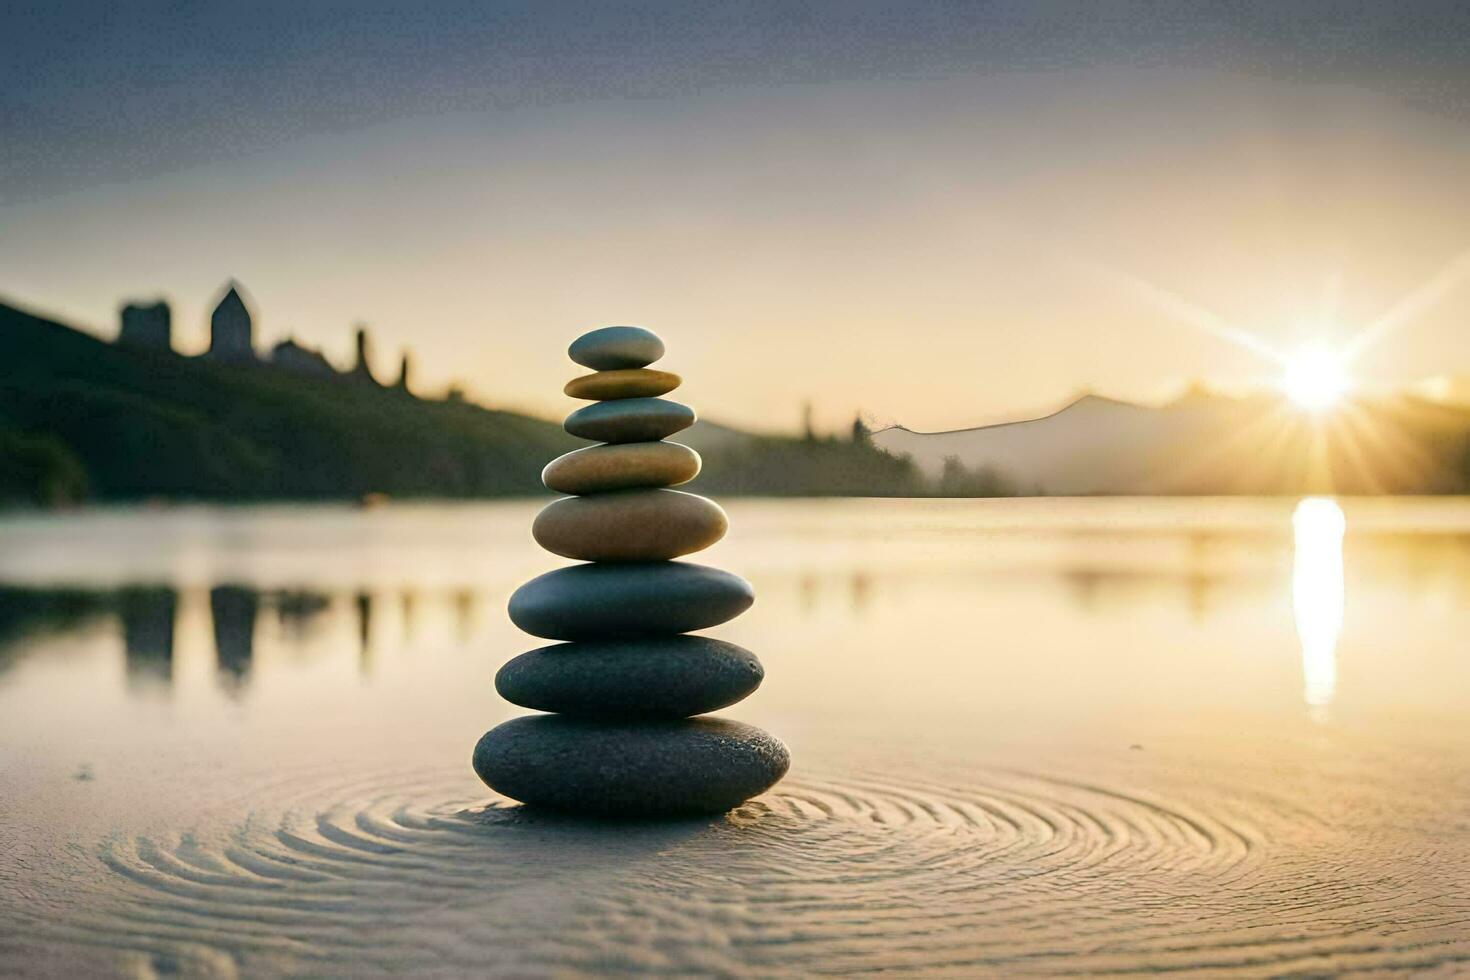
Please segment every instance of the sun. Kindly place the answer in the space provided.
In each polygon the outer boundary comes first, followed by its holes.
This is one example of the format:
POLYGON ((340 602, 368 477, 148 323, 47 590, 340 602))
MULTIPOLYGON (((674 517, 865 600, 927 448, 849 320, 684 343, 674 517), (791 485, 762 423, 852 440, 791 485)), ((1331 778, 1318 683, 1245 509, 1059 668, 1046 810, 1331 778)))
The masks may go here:
POLYGON ((1318 347, 1304 348, 1287 358, 1282 383, 1283 390, 1289 399, 1301 408, 1315 412, 1326 410, 1338 403, 1352 387, 1352 380, 1348 372, 1345 358, 1330 350, 1318 347))

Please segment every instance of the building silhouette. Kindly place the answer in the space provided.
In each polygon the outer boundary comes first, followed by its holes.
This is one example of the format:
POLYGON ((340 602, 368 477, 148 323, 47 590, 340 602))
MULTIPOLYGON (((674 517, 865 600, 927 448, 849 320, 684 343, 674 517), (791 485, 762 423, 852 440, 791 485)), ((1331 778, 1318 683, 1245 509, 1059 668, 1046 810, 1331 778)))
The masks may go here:
POLYGON ((171 310, 166 302, 158 301, 150 304, 128 303, 120 309, 120 330, 117 344, 131 347, 162 350, 171 350, 171 310))
POLYGON ((337 377, 337 371, 320 351, 300 344, 293 337, 280 342, 272 348, 269 359, 271 364, 283 370, 305 376, 329 378, 337 377))
POLYGON ((211 339, 208 356, 212 359, 224 362, 239 363, 254 361, 253 326, 251 314, 239 292, 238 284, 231 282, 229 289, 211 314, 211 339))
MULTIPOLYGON (((365 382, 377 387, 390 387, 376 377, 371 366, 371 339, 368 329, 361 325, 355 326, 355 359, 349 368, 339 371, 319 348, 310 347, 289 336, 258 355, 254 346, 254 317, 238 283, 231 279, 210 316, 210 342, 205 358, 223 363, 262 363, 299 376, 322 379, 342 379, 365 382)), ((129 302, 120 307, 120 328, 116 344, 137 349, 172 350, 172 311, 165 301, 152 303, 129 302)), ((390 385, 393 390, 411 394, 412 360, 410 352, 406 350, 402 353, 396 380, 390 385)), ((461 394, 451 394, 451 400, 464 400, 461 394)))

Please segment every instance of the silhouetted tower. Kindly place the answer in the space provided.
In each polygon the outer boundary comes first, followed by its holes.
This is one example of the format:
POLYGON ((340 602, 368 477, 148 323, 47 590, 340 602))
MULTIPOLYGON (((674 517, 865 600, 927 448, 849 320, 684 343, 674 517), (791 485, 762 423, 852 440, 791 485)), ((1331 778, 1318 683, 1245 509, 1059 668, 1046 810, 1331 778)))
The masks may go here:
POLYGON ((123 306, 120 312, 120 328, 118 344, 132 347, 163 350, 171 350, 171 312, 167 303, 159 301, 151 304, 130 303, 123 306))
POLYGON ((406 350, 402 355, 401 359, 399 376, 395 386, 400 391, 411 394, 410 390, 411 370, 411 356, 406 350))
POLYGON ((860 412, 855 416, 852 426, 852 442, 856 445, 865 445, 871 440, 871 431, 865 423, 860 412))
POLYGON ((211 340, 208 356, 213 359, 228 362, 246 362, 254 360, 252 316, 238 290, 238 285, 232 282, 228 291, 211 314, 211 340))
POLYGON ((813 421, 813 407, 810 401, 803 402, 802 419, 803 435, 806 440, 813 442, 816 438, 813 421))
POLYGON ((367 330, 364 326, 358 326, 356 330, 356 361, 350 374, 354 378, 377 384, 376 379, 373 375, 369 364, 370 342, 367 330))

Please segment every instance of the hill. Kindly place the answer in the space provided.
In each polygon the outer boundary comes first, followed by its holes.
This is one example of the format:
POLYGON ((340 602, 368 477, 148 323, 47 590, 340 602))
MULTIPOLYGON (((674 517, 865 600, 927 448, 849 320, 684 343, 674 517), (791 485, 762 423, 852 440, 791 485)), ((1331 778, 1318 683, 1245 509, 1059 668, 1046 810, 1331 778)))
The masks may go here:
POLYGON ((1274 397, 1235 398, 1195 392, 1169 404, 1154 408, 1088 395, 1049 415, 1032 420, 944 432, 923 433, 896 426, 874 434, 874 443, 893 454, 907 456, 931 479, 944 479, 946 465, 1032 491, 1058 495, 1377 493, 1458 493, 1470 490, 1470 410, 1405 396, 1356 399, 1323 416, 1311 416, 1274 397))
MULTIPOLYGON (((361 380, 308 377, 260 364, 225 364, 163 352, 116 346, 52 320, 0 303, 0 500, 60 503, 88 497, 105 500, 170 499, 267 500, 358 499, 373 492, 399 497, 477 497, 544 494, 538 475, 547 460, 586 443, 567 435, 557 423, 461 402, 424 400, 361 380)), ((865 445, 754 435, 701 422, 688 433, 690 445, 708 447, 701 487, 736 493, 902 493, 916 484, 913 468, 865 445)))

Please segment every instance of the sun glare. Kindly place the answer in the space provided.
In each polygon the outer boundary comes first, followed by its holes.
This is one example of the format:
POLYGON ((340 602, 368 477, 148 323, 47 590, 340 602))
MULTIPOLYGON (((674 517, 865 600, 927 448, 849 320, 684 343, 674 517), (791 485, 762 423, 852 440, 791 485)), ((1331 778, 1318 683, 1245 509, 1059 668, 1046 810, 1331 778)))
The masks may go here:
POLYGON ((1309 348, 1297 352, 1287 360, 1282 386, 1288 398, 1300 407, 1312 411, 1322 411, 1338 403, 1352 386, 1344 357, 1324 348, 1309 348))

